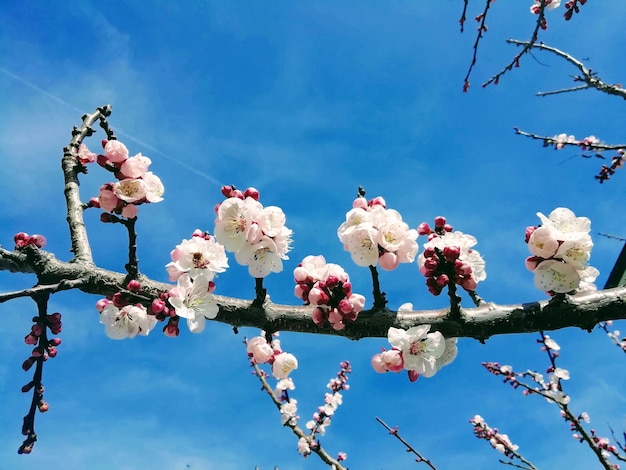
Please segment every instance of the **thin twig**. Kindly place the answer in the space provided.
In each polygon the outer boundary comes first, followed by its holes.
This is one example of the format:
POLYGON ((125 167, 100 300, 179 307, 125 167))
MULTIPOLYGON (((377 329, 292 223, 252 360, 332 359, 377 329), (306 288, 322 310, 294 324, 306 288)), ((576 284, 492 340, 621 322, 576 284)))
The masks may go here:
POLYGON ((407 448, 407 452, 414 453, 417 457, 416 462, 420 463, 422 462, 429 466, 432 470, 436 470, 436 468, 429 459, 426 458, 421 454, 405 440, 399 435, 397 427, 393 428, 389 427, 383 420, 378 417, 375 417, 376 420, 390 432, 388 433, 392 435, 399 441, 407 448))

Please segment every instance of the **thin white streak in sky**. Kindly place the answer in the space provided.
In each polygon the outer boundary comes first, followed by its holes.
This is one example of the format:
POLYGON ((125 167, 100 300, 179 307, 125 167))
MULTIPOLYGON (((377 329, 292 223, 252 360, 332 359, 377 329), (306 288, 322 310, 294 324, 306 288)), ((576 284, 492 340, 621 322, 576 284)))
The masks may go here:
MULTIPOLYGON (((125 139, 130 140, 148 149, 152 152, 158 154, 175 163, 187 170, 205 179, 218 186, 221 186, 221 183, 211 176, 197 169, 192 166, 165 153, 116 127, 115 132, 120 135, 125 137, 125 139)), ((0 68, 0 72, 13 79, 23 84, 41 94, 49 98, 70 109, 82 114, 84 111, 69 103, 57 96, 52 94, 19 76, 1 67, 0 68)))

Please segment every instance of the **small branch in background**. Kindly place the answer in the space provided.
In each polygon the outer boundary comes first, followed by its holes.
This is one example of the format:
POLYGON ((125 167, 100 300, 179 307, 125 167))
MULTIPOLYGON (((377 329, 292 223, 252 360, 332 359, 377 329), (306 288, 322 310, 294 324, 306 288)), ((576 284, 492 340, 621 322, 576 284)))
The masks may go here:
POLYGON ((626 337, 620 337, 620 331, 618 330, 611 331, 607 328, 612 325, 612 321, 602 322, 598 323, 597 327, 605 332, 615 345, 621 349, 626 354, 626 337))
POLYGON ((483 88, 492 83, 497 84, 499 83, 499 79, 506 73, 516 67, 520 67, 520 60, 524 54, 529 53, 538 38, 539 29, 545 29, 546 25, 545 16, 546 0, 541 0, 537 13, 538 15, 535 28, 533 31, 530 41, 526 42, 524 47, 521 52, 514 56, 511 62, 499 72, 484 83, 482 85, 483 88))
POLYGON ((26 393, 32 390, 33 395, 28 413, 23 417, 22 434, 26 437, 18 450, 18 454, 30 454, 37 439, 35 431, 35 417, 36 411, 43 413, 49 410, 49 405, 43 400, 44 390, 42 381, 43 363, 57 355, 56 347, 62 342, 57 338, 49 340, 47 334, 48 327, 54 335, 61 331, 61 313, 55 313, 48 316, 47 311, 49 293, 38 293, 31 296, 38 308, 38 315, 33 319, 34 324, 25 338, 25 344, 35 346, 30 357, 23 362, 22 367, 24 371, 28 371, 36 363, 33 379, 22 387, 22 392, 26 393))
POLYGON ((561 411, 561 417, 570 424, 570 429, 573 433, 573 437, 580 442, 585 442, 595 455, 602 466, 606 470, 615 470, 615 466, 609 461, 612 456, 620 460, 626 460, 626 455, 620 452, 619 448, 610 444, 609 439, 598 437, 592 428, 588 433, 582 423, 589 422, 589 415, 584 412, 577 415, 572 412, 569 406, 571 398, 563 391, 562 380, 569 380, 569 371, 557 366, 556 359, 559 355, 560 347, 552 338, 540 331, 540 337, 537 341, 548 356, 550 364, 546 371, 549 380, 544 380, 544 375, 531 370, 521 373, 516 373, 510 365, 501 366, 498 362, 483 363, 484 367, 492 374, 504 377, 504 383, 508 383, 515 389, 521 388, 524 395, 538 395, 557 405, 561 411), (528 384, 522 379, 531 379, 535 384, 528 384))
POLYGON ((507 43, 524 47, 523 52, 533 48, 552 53, 564 59, 576 67, 581 74, 573 77, 574 82, 582 82, 586 84, 579 87, 571 88, 549 92, 544 92, 538 96, 545 96, 564 92, 575 91, 577 89, 583 89, 592 88, 605 93, 626 99, 626 91, 621 84, 608 84, 599 78, 595 72, 585 66, 582 62, 571 55, 558 49, 542 43, 535 43, 535 40, 527 41, 521 41, 513 39, 507 39, 507 43))
MULTIPOLYGON (((283 404, 267 381, 266 376, 268 375, 263 371, 262 371, 256 363, 252 363, 254 373, 260 381, 262 386, 262 390, 267 392, 277 409, 280 411, 283 404)), ((311 445, 309 450, 319 456, 321 460, 334 470, 347 470, 338 460, 330 456, 322 447, 318 440, 316 442, 316 446, 311 445)), ((308 439, 308 434, 303 431, 298 425, 292 422, 292 420, 287 420, 284 424, 284 426, 290 428, 294 435, 295 435, 300 439, 308 439)))
POLYGON ((474 433, 477 438, 486 440, 491 444, 493 448, 497 450, 512 460, 517 459, 522 465, 509 461, 499 459, 499 463, 512 466, 516 468, 527 470, 539 470, 533 464, 518 452, 519 446, 512 443, 507 434, 500 434, 497 428, 491 428, 480 415, 477 415, 469 421, 474 427, 474 433))
POLYGON ((480 306, 485 304, 485 301, 474 291, 467 291, 469 296, 470 296, 476 307, 480 307, 480 306))
POLYGON ((463 9, 461 16, 459 20, 460 28, 460 32, 463 33, 464 31, 464 26, 466 19, 466 15, 467 9, 469 5, 469 0, 464 0, 464 4, 463 9))
POLYGON ((393 428, 389 427, 383 420, 378 417, 374 418, 383 426, 390 432, 388 433, 392 435, 406 447, 406 451, 415 455, 416 455, 416 462, 420 463, 424 463, 433 470, 436 470, 436 468, 429 459, 426 458, 421 454, 404 439, 399 435, 398 428, 397 426, 393 428))
MULTIPOLYGON (((477 36, 473 48, 473 55, 471 63, 464 79, 463 91, 467 92, 470 87, 469 79, 472 71, 477 61, 478 48, 480 42, 483 37, 483 33, 487 32, 486 20, 489 9, 493 0, 486 0, 485 8, 482 14, 478 15, 475 20, 480 23, 477 32, 477 36)), ((463 32, 463 23, 464 23, 467 5, 467 0, 464 6, 463 14, 461 18, 461 32, 463 32)))

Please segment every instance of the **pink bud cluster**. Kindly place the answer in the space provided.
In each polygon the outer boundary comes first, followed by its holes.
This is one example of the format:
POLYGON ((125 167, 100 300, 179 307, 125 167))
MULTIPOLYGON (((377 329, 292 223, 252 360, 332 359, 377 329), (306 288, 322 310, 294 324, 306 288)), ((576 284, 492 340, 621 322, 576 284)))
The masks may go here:
POLYGON ((243 266, 247 266, 249 274, 256 279, 264 278, 272 272, 280 272, 283 268, 282 260, 288 259, 287 254, 290 250, 292 231, 285 226, 286 216, 278 206, 263 206, 259 201, 259 192, 254 188, 248 188, 243 192, 231 185, 222 187, 222 193, 227 199, 220 204, 216 205, 215 236, 228 252, 233 252, 238 263, 243 266))
POLYGON ((575 13, 579 13, 580 11, 578 5, 578 4, 582 5, 586 5, 587 0, 570 0, 565 3, 566 12, 564 14, 564 18, 567 22, 568 21, 572 18, 574 12, 575 13))
MULTIPOLYGON (((130 157, 128 150, 124 144, 116 140, 103 140, 104 155, 97 155, 96 161, 102 167, 112 172, 119 181, 104 184, 100 189, 99 197, 91 199, 90 204, 94 207, 100 208, 109 213, 120 215, 129 219, 138 216, 138 206, 144 203, 155 203, 163 200, 162 195, 165 190, 159 177, 147 170, 152 160, 140 154, 130 157)), ((115 220, 110 214, 103 213, 100 219, 104 222, 111 222, 115 220)))
POLYGON ((43 248, 47 242, 46 238, 42 235, 38 234, 30 235, 24 232, 20 232, 14 235, 15 248, 17 249, 22 248, 29 245, 34 245, 39 248, 43 248))
MULTIPOLYGON (((54 313, 45 315, 41 314, 33 319, 34 323, 31 327, 31 331, 26 335, 24 340, 26 344, 35 346, 30 357, 23 362, 22 367, 24 371, 28 371, 36 363, 37 369, 32 380, 23 386, 21 390, 25 394, 33 389, 33 403, 36 403, 38 411, 42 413, 49 411, 49 405, 44 399, 44 388, 41 382, 41 369, 45 361, 56 356, 58 352, 57 348, 61 343, 61 338, 48 339, 47 328, 53 334, 59 334, 62 330, 61 313, 54 313)), ((22 434, 27 437, 18 449, 19 454, 30 454, 37 439, 34 429, 35 407, 23 418, 22 434)))
POLYGON ((366 267, 379 265, 384 270, 395 270, 400 263, 410 263, 414 261, 418 248, 416 241, 417 235, 416 230, 412 229, 403 221, 400 213, 392 209, 387 209, 385 200, 381 197, 376 197, 368 201, 361 195, 353 201, 352 209, 346 213, 346 221, 341 224, 337 232, 338 237, 343 244, 345 250, 349 252, 355 264, 366 267))
POLYGON ((444 288, 452 283, 460 286, 467 291, 472 292, 477 288, 478 282, 485 279, 484 262, 478 251, 471 249, 476 243, 475 237, 458 232, 453 232, 453 227, 447 223, 445 217, 439 216, 435 218, 433 230, 426 222, 420 224, 417 230, 420 235, 428 235, 428 241, 424 246, 424 251, 418 258, 419 271, 426 277, 426 284, 430 293, 436 296, 440 294, 444 288))
POLYGON ((312 315, 312 319, 319 327, 328 321, 335 330, 343 330, 347 323, 355 321, 359 312, 363 310, 365 302, 364 296, 352 293, 352 287, 347 274, 341 266, 331 263, 327 263, 322 255, 316 256, 311 255, 304 258, 294 271, 294 277, 296 284, 294 291, 295 296, 303 300, 307 305, 311 304, 315 306, 312 315))

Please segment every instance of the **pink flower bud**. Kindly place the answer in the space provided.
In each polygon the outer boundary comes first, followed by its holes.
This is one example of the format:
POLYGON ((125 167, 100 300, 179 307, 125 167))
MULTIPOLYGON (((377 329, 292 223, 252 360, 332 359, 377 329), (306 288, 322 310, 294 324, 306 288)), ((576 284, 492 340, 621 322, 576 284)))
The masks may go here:
POLYGON ((162 300, 158 299, 154 299, 151 305, 150 310, 153 314, 156 314, 162 312, 166 306, 165 302, 162 300))
POLYGON ((436 254, 436 252, 434 248, 432 247, 426 247, 423 254, 425 258, 433 258, 436 254))
POLYGON ((128 150, 124 144, 116 140, 108 140, 104 146, 105 156, 108 161, 115 163, 121 163, 128 159, 129 155, 128 150))
POLYGON ((141 284, 139 281, 132 279, 134 280, 129 281, 128 286, 127 284, 127 289, 131 291, 136 292, 140 290, 141 288, 141 284))
POLYGON ((28 244, 33 244, 40 248, 42 248, 46 245, 47 241, 45 237, 40 234, 36 234, 31 236, 28 240, 28 244))
POLYGON ((256 188, 252 187, 248 187, 245 191, 244 193, 244 197, 249 197, 257 201, 259 200, 259 192, 256 188))
POLYGON ((394 349, 381 352, 381 359, 385 366, 387 370, 394 372, 399 372, 404 368, 404 363, 401 351, 394 349))
POLYGON ((528 226, 525 231, 525 242, 528 243, 531 236, 535 230, 537 230, 538 227, 534 226, 528 226))
MULTIPOLYGON (((344 314, 336 308, 333 308, 329 310, 328 320, 334 328, 334 324, 342 322, 344 318, 344 314)), ((350 305, 350 309, 351 311, 351 307, 350 305)))
POLYGON ((329 296, 322 290, 314 286, 310 291, 308 297, 311 304, 316 305, 320 305, 327 304, 329 300, 329 296))
POLYGON ((382 354, 378 354, 374 355, 371 360, 371 364, 374 370, 379 373, 384 373, 388 372, 388 371, 385 364, 382 360, 382 354))
POLYGON ((230 185, 225 185, 221 187, 221 192, 226 198, 231 197, 232 191, 235 189, 234 186, 230 185))
POLYGON ((529 256, 525 261, 525 265, 528 270, 533 271, 534 271, 542 260, 544 259, 536 256, 529 256))
POLYGON ((399 260, 398 256, 394 253, 390 252, 386 252, 379 256, 379 263, 381 268, 388 271, 393 270, 397 268, 399 264, 399 260))
POLYGON ((58 346, 61 344, 62 340, 59 338, 54 338, 50 340, 49 340, 48 344, 52 346, 58 346))
POLYGON ((352 206, 354 208, 358 208, 367 209, 368 205, 367 200, 363 197, 358 197, 353 201, 352 206))
POLYGON ((128 305, 129 303, 127 297, 123 294, 119 292, 118 292, 113 295, 112 300, 113 304, 118 308, 122 308, 128 305))
POLYGON ((379 205, 383 207, 384 209, 386 206, 386 201, 380 196, 378 196, 368 201, 368 205, 373 207, 374 206, 379 205))
POLYGON ((125 205, 124 205, 121 211, 121 215, 126 218, 128 219, 132 219, 138 216, 138 208, 136 204, 130 203, 125 205))
POLYGON ((347 282, 343 282, 342 287, 342 289, 345 295, 348 297, 352 295, 352 285, 351 283, 346 281, 347 282))
POLYGON ((58 352, 57 348, 53 346, 49 346, 51 347, 48 347, 47 352, 49 356, 49 357, 53 358, 57 356, 58 352))
POLYGON ((37 358, 41 357, 43 355, 43 351, 41 347, 38 346, 32 350, 32 357, 37 358))
POLYGON ((239 199, 245 199, 244 196, 243 192, 240 190, 238 190, 236 189, 232 191, 231 196, 231 197, 235 197, 239 199))
POLYGON ((180 331, 178 325, 179 319, 174 317, 170 317, 167 324, 165 325, 163 329, 163 333, 168 337, 175 337, 179 335, 180 331))
POLYGON ((312 319, 315 324, 319 326, 321 326, 325 323, 328 318, 328 317, 327 313, 321 308, 317 307, 313 309, 312 315, 312 319))
POLYGON ((213 293, 215 291, 216 287, 216 283, 213 281, 209 281, 207 290, 209 293, 213 293))
POLYGON ((449 224, 445 224, 443 228, 445 232, 452 232, 454 227, 449 224))
POLYGON ((442 216, 438 216, 434 218, 435 227, 438 228, 443 228, 446 223, 446 218, 442 216))
POLYGON ((446 286, 449 282, 449 278, 446 274, 442 274, 436 279, 437 285, 438 287, 442 288, 446 286))
POLYGON ((23 232, 20 232, 14 235, 15 248, 21 248, 27 245, 30 237, 27 233, 23 232))
POLYGON ((25 344, 30 345, 36 345, 38 341, 38 338, 34 335, 31 333, 29 333, 29 334, 25 336, 25 344))
POLYGON ((48 403, 42 400, 42 401, 39 402, 38 407, 39 411, 42 413, 44 413, 48 411, 49 410, 49 406, 48 403))
POLYGON ((44 328, 41 324, 37 323, 31 326, 31 333, 33 336, 40 337, 44 330, 44 328))
POLYGON ((308 270, 300 266, 294 269, 294 278, 295 282, 300 283, 312 283, 313 279, 311 278, 309 273, 308 270))
POLYGON ((459 257, 461 252, 460 247, 456 246, 448 246, 444 247, 442 252, 447 261, 452 262, 456 261, 459 257))
POLYGON ((339 302, 338 308, 343 314, 347 314, 351 312, 352 312, 353 309, 352 304, 346 297, 339 302))
POLYGON ((417 228, 418 234, 421 235, 428 235, 433 232, 429 225, 425 222, 422 222, 417 228))
POLYGON ((413 370, 407 370, 409 381, 412 382, 412 383, 417 381, 419 377, 419 373, 413 370))
POLYGON ((297 298, 301 299, 305 302, 309 302, 308 298, 309 288, 307 285, 303 284, 296 284, 295 288, 294 289, 294 294, 297 298))
POLYGON ((107 299, 100 299, 100 300, 96 302, 96 309, 101 313, 104 309, 105 307, 111 303, 111 300, 107 299))

